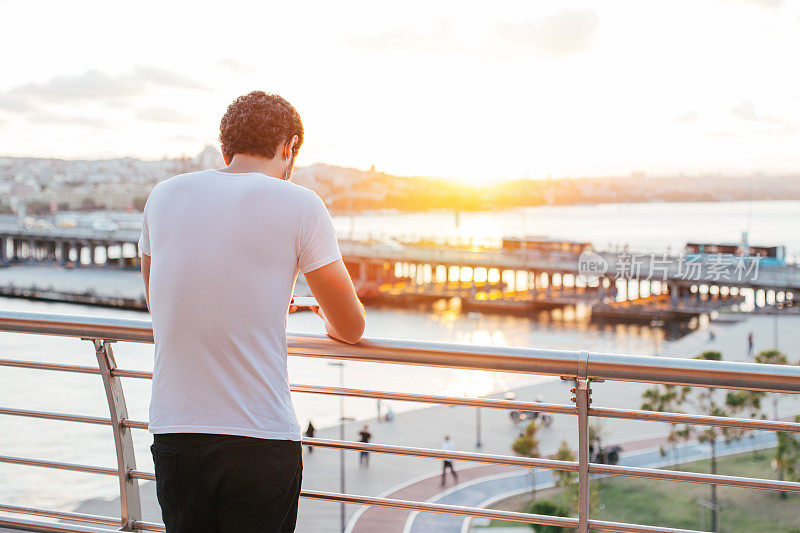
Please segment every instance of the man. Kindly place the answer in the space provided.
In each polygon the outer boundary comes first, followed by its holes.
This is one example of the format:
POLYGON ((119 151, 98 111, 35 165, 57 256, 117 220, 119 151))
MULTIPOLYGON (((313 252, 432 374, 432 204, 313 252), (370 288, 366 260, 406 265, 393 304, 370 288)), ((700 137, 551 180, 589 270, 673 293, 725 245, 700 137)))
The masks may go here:
POLYGON ((311 308, 322 318, 328 335, 347 343, 357 343, 365 328, 365 313, 343 263, 332 221, 322 199, 314 191, 290 182, 295 158, 304 137, 299 113, 282 97, 258 91, 236 98, 221 120, 220 142, 226 167, 182 174, 156 184, 144 208, 140 245, 146 300, 154 324, 155 356, 149 417, 157 495, 167 533, 202 532, 281 532, 294 531, 302 476, 301 432, 292 403, 288 386, 286 328, 297 275, 301 270, 319 305, 311 308))
MULTIPOLYGON (((452 475, 455 483, 458 483, 458 477, 454 469, 453 464, 451 460, 443 460, 443 467, 441 479, 441 486, 444 486, 446 481, 446 474, 448 467, 452 475)), ((442 449, 446 451, 454 451, 455 449, 454 444, 451 439, 449 435, 445 435, 444 440, 442 444, 442 449)))
MULTIPOLYGON (((359 441, 363 443, 370 443, 372 435, 369 431, 369 427, 368 424, 364 424, 364 425, 359 433, 359 441)), ((366 463, 366 466, 369 466, 369 452, 361 451, 359 458, 359 465, 366 463)))

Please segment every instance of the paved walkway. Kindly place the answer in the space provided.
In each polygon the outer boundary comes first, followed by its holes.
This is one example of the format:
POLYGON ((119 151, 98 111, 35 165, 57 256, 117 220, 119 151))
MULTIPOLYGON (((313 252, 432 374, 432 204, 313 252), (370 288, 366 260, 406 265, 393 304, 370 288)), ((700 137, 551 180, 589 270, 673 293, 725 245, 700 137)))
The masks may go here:
MULTIPOLYGON (((532 477, 530 471, 520 471, 508 472, 498 469, 494 474, 479 478, 470 483, 464 483, 425 499, 429 502, 454 505, 485 507, 510 496, 530 492, 532 485, 532 477)), ((364 533, 368 531, 419 533, 460 533, 468 530, 469 518, 431 513, 411 512, 402 524, 385 525, 380 529, 363 529, 364 533)), ((662 456, 658 448, 632 454, 623 454, 619 464, 624 466, 657 468, 681 462, 697 461, 711 456, 708 444, 689 443, 668 451, 667 456, 662 456)), ((720 456, 775 446, 776 442, 775 434, 771 432, 761 432, 752 439, 746 438, 726 444, 722 443, 717 451, 720 456)), ((543 489, 553 486, 552 470, 536 470, 536 489, 543 489)), ((628 449, 628 444, 623 444, 623 449, 628 449)), ((362 531, 358 527, 353 531, 362 531)))

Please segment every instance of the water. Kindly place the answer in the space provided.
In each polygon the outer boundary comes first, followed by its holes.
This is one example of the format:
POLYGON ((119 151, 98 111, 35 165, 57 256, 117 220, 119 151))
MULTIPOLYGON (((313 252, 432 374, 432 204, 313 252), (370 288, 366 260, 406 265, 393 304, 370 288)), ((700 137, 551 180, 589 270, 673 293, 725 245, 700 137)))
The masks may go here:
MULTIPOLYGON (((790 254, 800 249, 800 235, 792 232, 800 215, 800 202, 665 204, 541 207, 490 213, 461 213, 457 227, 453 212, 395 215, 384 214, 334 218, 341 237, 368 227, 373 234, 429 236, 433 227, 438 238, 496 239, 506 234, 532 233, 589 241, 602 248, 611 243, 627 243, 635 250, 679 250, 687 240, 734 241, 749 227, 752 244, 785 244, 790 254)), ((413 309, 369 308, 366 337, 402 338, 463 343, 646 354, 670 350, 671 341, 662 331, 635 325, 600 325, 589 322, 580 310, 545 315, 538 321, 520 317, 459 312, 443 303, 432 308, 421 307, 413 309)), ((112 467, 116 464, 111 432, 109 427, 0 415, 0 454, 112 467)), ((345 362, 344 385, 348 387, 469 396, 489 394, 551 378, 403 366, 345 362)), ((107 417, 109 412, 99 376, 7 368, 0 369, 0 406, 107 417)), ((70 510, 76 503, 91 498, 112 498, 118 491, 116 478, 0 464, 0 502, 70 510)), ((77 339, 1 333, 0 357, 95 366, 96 362, 91 344, 77 339)), ((139 312, 0 298, 0 309, 23 311, 142 318, 139 312)), ((318 358, 289 358, 290 381, 300 384, 339 385, 339 369, 318 358)), ((338 402, 326 396, 293 395, 299 421, 304 425, 310 417, 318 427, 334 424, 338 414, 338 402)), ((113 348, 121 368, 152 370, 152 346, 122 342, 113 348)), ((146 421, 150 387, 149 380, 124 379, 130 418, 146 421)), ((118 279, 126 291, 137 291, 138 275, 128 272, 80 270, 81 282, 96 274, 98 285, 108 286, 118 279)), ((322 333, 321 320, 306 311, 289 316, 288 331, 322 333)), ((152 471, 149 432, 134 429, 138 468, 152 471)), ((375 417, 376 405, 372 400, 346 399, 346 414, 358 418, 375 417)), ((45 268, 35 274, 42 285, 64 278, 45 268)), ((420 407, 416 404, 391 403, 396 411, 420 407)), ((0 276, 8 276, 15 269, 6 269, 0 276)))
POLYGON ((609 249, 616 245, 628 244, 631 250, 646 252, 681 251, 687 241, 740 243, 741 232, 748 231, 750 244, 787 246, 787 254, 796 257, 800 252, 800 234, 796 231, 800 215, 800 201, 788 201, 613 204, 527 207, 497 212, 460 212, 457 219, 454 211, 439 211, 426 213, 341 216, 333 217, 340 236, 364 237, 369 234, 392 236, 436 236, 441 239, 499 240, 503 235, 541 235, 588 242, 601 249, 609 249))

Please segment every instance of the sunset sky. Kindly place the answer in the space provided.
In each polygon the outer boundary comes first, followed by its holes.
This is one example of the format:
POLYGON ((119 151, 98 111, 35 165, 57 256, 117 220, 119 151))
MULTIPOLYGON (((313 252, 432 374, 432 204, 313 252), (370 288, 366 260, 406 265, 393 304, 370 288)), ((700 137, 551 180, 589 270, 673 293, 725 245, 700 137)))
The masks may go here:
POLYGON ((785 0, 721 0, 493 2, 234 2, 13 2, 0 0, 5 25, 0 37, 4 70, 0 80, 0 155, 99 158, 129 155, 148 159, 199 152, 206 143, 216 143, 220 116, 234 96, 257 89, 280 93, 298 108, 307 132, 297 165, 325 163, 383 170, 395 174, 452 177, 478 183, 503 178, 629 174, 636 170, 654 174, 713 172, 736 173, 800 171, 800 2, 785 0))

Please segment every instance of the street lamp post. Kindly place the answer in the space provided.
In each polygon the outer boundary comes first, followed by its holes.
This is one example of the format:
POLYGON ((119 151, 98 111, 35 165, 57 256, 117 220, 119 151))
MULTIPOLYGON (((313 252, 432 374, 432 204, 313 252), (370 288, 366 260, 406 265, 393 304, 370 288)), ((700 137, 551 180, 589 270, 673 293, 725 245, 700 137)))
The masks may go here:
MULTIPOLYGON (((344 396, 339 396, 339 422, 340 432, 339 437, 341 441, 345 441, 345 426, 344 405, 344 396)), ((344 449, 340 449, 340 493, 345 494, 345 472, 344 449)), ((340 389, 344 387, 344 362, 329 362, 329 365, 339 367, 339 381, 340 389)), ((346 527, 345 518, 345 502, 340 502, 340 521, 341 533, 344 533, 346 527)))
POLYGON ((774 350, 779 351, 779 309, 776 302, 774 313, 773 328, 774 346, 774 350))

